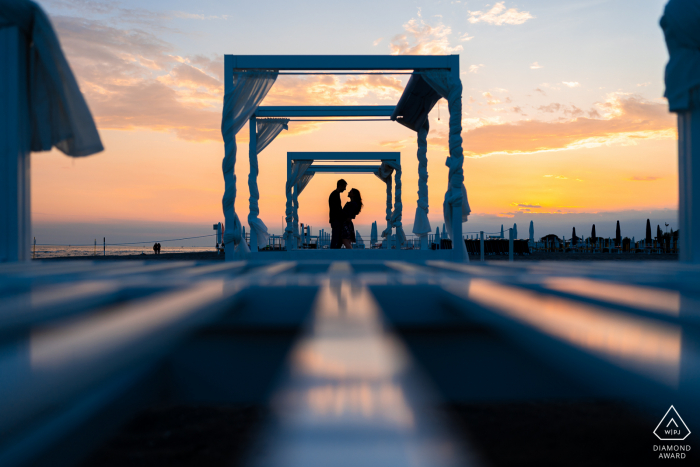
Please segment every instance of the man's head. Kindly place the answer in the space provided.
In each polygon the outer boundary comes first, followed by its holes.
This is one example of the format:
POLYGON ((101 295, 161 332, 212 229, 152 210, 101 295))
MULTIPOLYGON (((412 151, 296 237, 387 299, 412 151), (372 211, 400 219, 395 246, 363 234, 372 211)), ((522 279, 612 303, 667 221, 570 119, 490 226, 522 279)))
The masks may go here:
POLYGON ((341 193, 345 191, 347 186, 347 182, 343 179, 341 179, 337 181, 337 191, 341 193))

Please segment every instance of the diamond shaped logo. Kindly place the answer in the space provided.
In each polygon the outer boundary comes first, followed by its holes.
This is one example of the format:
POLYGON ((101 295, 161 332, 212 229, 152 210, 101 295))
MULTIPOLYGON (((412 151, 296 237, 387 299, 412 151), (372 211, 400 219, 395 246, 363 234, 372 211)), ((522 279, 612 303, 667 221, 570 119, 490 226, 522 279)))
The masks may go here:
POLYGON ((666 413, 653 432, 660 440, 669 441, 674 441, 685 440, 690 433, 690 431, 687 426, 673 406, 671 406, 666 413))

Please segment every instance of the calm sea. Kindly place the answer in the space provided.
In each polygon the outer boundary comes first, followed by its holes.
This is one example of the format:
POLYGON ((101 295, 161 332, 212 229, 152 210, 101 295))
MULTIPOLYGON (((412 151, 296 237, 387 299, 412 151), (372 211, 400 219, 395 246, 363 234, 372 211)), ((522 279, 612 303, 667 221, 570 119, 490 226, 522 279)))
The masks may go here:
MULTIPOLYGON (((98 245, 96 249, 92 246, 41 246, 37 245, 33 257, 39 259, 43 258, 73 256, 83 256, 87 259, 92 256, 98 255, 103 256, 103 249, 102 245, 98 245)), ((153 255, 152 245, 146 246, 107 246, 106 251, 106 255, 139 255, 144 252, 147 255, 153 255)), ((215 251, 215 247, 170 247, 162 246, 161 253, 171 253, 202 252, 215 251)))

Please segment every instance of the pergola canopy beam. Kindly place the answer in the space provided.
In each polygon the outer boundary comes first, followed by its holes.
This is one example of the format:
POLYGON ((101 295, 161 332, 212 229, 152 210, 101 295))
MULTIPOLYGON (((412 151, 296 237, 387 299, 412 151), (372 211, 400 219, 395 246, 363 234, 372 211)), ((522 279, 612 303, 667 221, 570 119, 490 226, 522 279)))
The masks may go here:
POLYGON ((260 106, 254 115, 257 117, 351 117, 390 117, 395 110, 395 106, 367 105, 369 106, 260 106))
POLYGON ((427 69, 443 69, 452 70, 455 66, 459 66, 458 55, 319 55, 225 55, 225 66, 231 70, 295 70, 302 71, 331 70, 404 70, 427 69))
POLYGON ((288 162, 299 160, 328 161, 336 161, 340 162, 355 161, 400 161, 400 152, 288 152, 288 162))
POLYGON ((328 173, 326 174, 335 173, 375 173, 380 169, 381 165, 359 165, 355 166, 351 165, 339 165, 335 166, 331 165, 321 165, 317 166, 313 165, 307 169, 307 173, 328 173))

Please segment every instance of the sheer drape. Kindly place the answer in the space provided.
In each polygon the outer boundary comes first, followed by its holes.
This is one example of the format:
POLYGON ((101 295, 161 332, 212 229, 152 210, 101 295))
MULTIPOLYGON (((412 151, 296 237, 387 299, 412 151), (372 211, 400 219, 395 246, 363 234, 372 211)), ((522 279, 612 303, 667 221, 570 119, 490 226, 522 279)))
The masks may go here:
MULTIPOLYGON (((461 131, 462 103, 462 85, 460 80, 453 78, 450 72, 438 70, 424 71, 422 76, 429 85, 442 97, 447 99, 449 112, 449 147, 450 157, 446 159, 446 164, 449 168, 448 188, 446 192, 443 207, 444 217, 450 239, 452 236, 453 208, 461 205, 462 218, 453 221, 462 222, 467 221, 470 211, 466 189, 464 185, 463 166, 464 159, 463 154, 461 131)), ((462 249, 461 256, 467 260, 466 247, 462 239, 452 239, 456 243, 455 248, 462 249)))
POLYGON ((668 98, 670 110, 674 112, 688 110, 694 106, 691 100, 691 90, 697 91, 700 86, 700 26, 700 3, 694 0, 670 0, 667 4, 660 22, 664 33, 669 54, 669 61, 665 70, 665 80, 666 88, 664 96, 668 98))
POLYGON ((253 114, 273 85, 278 75, 278 71, 236 72, 233 77, 234 82, 224 97, 224 101, 221 130, 225 145, 225 156, 222 163, 225 185, 225 190, 222 202, 226 226, 224 241, 226 245, 235 244, 238 257, 250 252, 246 242, 242 240, 242 225, 235 211, 236 185, 235 165, 237 152, 236 135, 253 114))
POLYGON ((256 136, 255 141, 251 137, 249 151, 250 170, 248 180, 250 194, 249 201, 249 206, 248 223, 251 230, 250 235, 256 235, 257 243, 258 247, 268 245, 269 235, 267 227, 259 217, 259 191, 257 181, 259 171, 257 155, 263 151, 283 130, 287 130, 289 119, 261 119, 256 121, 256 136))
POLYGON ((28 44, 27 66, 29 67, 27 89, 29 97, 29 110, 31 122, 31 136, 30 147, 31 151, 48 151, 54 146, 69 156, 76 157, 86 156, 102 151, 103 147, 92 116, 61 48, 59 41, 47 16, 37 4, 28 1, 0 0, 0 22, 4 26, 17 26, 24 35, 28 44))

